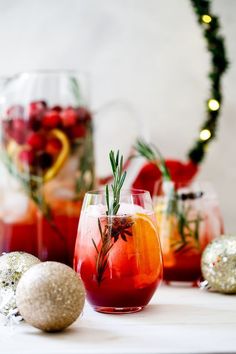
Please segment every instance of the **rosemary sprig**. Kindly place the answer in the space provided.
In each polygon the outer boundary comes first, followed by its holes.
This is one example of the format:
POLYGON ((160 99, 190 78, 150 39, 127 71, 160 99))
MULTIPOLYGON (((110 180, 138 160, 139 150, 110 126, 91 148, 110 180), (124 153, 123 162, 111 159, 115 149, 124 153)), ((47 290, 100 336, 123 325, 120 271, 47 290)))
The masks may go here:
POLYGON ((171 181, 171 177, 163 157, 159 150, 152 144, 148 145, 147 143, 140 139, 138 139, 134 147, 137 152, 138 152, 139 156, 141 156, 145 158, 149 161, 157 165, 161 172, 162 176, 165 181, 171 181))
POLYGON ((119 201, 120 203, 120 193, 126 177, 127 172, 125 170, 123 173, 123 156, 120 157, 119 152, 119 150, 116 154, 112 151, 110 151, 109 157, 113 175, 114 181, 112 185, 111 183, 112 197, 112 201, 110 200, 109 191, 109 187, 110 186, 106 185, 106 197, 107 209, 106 214, 109 215, 116 215, 118 211, 120 206, 119 201))
POLYGON ((93 238, 92 241, 94 247, 96 251, 96 278, 99 286, 104 279, 104 273, 108 265, 109 252, 120 237, 123 241, 127 242, 127 237, 132 235, 130 229, 133 223, 130 217, 119 217, 113 218, 117 214, 120 207, 120 195, 126 176, 126 171, 123 172, 123 156, 120 156, 119 151, 115 154, 112 150, 109 155, 110 162, 112 170, 114 180, 110 187, 107 184, 105 190, 107 209, 106 216, 101 219, 106 222, 102 228, 102 223, 100 218, 98 218, 98 227, 101 239, 97 246, 93 238))
POLYGON ((171 176, 167 167, 164 159, 162 155, 158 149, 152 144, 148 145, 147 143, 140 139, 138 139, 135 146, 134 147, 137 152, 139 156, 143 157, 157 166, 161 172, 164 182, 164 186, 168 186, 167 195, 168 199, 167 206, 167 214, 171 214, 175 209, 176 211, 177 203, 177 199, 175 195, 175 190, 173 184, 171 186, 170 183, 172 181, 171 176))
POLYGON ((81 96, 80 87, 77 80, 74 76, 71 76, 70 79, 70 87, 73 94, 76 100, 78 105, 82 104, 81 103, 81 96))
POLYGON ((15 178, 19 181, 26 193, 33 201, 47 221, 51 227, 57 234, 63 242, 65 242, 65 238, 61 231, 58 227, 54 221, 50 206, 48 204, 45 199, 41 189, 43 182, 43 178, 39 176, 33 175, 28 173, 20 172, 10 158, 7 153, 0 151, 0 159, 4 164, 8 172, 15 178))
POLYGON ((176 252, 181 250, 189 244, 188 237, 192 238, 195 242, 198 248, 199 246, 199 226, 201 219, 199 219, 199 214, 195 220, 188 221, 188 213, 183 207, 182 209, 178 200, 178 195, 175 189, 174 184, 172 180, 164 159, 161 153, 155 146, 151 144, 149 145, 142 140, 138 140, 134 147, 137 152, 139 156, 141 156, 145 158, 149 161, 155 164, 160 170, 162 175, 163 181, 163 187, 167 186, 166 191, 167 202, 166 215, 168 216, 175 215, 178 225, 178 232, 181 238, 179 242, 179 246, 174 248, 176 252), (194 223, 195 227, 193 231, 190 225, 194 223), (168 185, 171 181, 173 183, 169 188, 168 185))

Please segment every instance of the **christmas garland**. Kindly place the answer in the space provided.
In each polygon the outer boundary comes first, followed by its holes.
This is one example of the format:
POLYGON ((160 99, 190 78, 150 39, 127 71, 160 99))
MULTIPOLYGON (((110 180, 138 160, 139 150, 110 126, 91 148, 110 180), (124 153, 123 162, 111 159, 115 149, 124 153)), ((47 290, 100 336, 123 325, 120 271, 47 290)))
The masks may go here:
MULTIPOLYGON (((190 0, 196 14, 199 23, 203 30, 208 50, 211 56, 211 67, 208 75, 210 80, 210 91, 209 96, 206 102, 206 118, 200 129, 199 136, 188 153, 188 161, 184 162, 174 159, 163 159, 169 172, 171 180, 177 183, 189 184, 193 180, 197 173, 199 168, 199 164, 203 161, 209 143, 214 140, 216 135, 217 125, 221 109, 222 101, 222 90, 221 83, 222 77, 228 66, 228 62, 226 55, 223 37, 219 33, 220 28, 218 18, 211 13, 210 4, 210 0, 190 0)), ((148 154, 147 163, 142 167, 132 185, 133 188, 147 189, 153 195, 155 187, 155 182, 163 177, 159 165, 150 160, 150 154, 148 154)))
POLYGON ((193 163, 199 164, 203 160, 208 144, 215 138, 219 115, 220 115, 222 100, 222 89, 221 85, 222 77, 228 66, 228 62, 225 49, 224 38, 219 33, 220 29, 219 18, 211 13, 211 7, 210 5, 211 1, 207 0, 190 0, 197 17, 199 23, 203 30, 205 41, 206 39, 207 48, 211 56, 211 67, 208 76, 210 80, 210 95, 206 102, 206 109, 207 117, 200 129, 199 137, 190 150, 188 156, 193 163))

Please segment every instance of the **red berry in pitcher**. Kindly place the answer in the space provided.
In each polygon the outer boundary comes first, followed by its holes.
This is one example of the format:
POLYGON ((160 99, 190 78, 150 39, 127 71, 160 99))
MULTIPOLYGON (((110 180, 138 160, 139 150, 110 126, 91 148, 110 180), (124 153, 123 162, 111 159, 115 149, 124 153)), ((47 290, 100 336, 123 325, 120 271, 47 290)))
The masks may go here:
POLYGON ((74 139, 81 138, 85 137, 86 133, 86 126, 85 128, 84 124, 79 124, 74 127, 70 129, 69 135, 74 139))
POLYGON ((33 151, 31 150, 22 150, 19 154, 19 159, 23 164, 28 165, 32 165, 34 161, 35 155, 33 151))
POLYGON ((3 119, 2 122, 2 129, 4 134, 9 134, 11 130, 12 122, 12 120, 7 119, 3 119))
POLYGON ((48 128, 46 129, 51 129, 55 128, 59 125, 60 121, 60 113, 58 111, 54 110, 47 111, 44 115, 42 122, 43 127, 48 128))
POLYGON ((10 118, 16 118, 23 117, 24 113, 24 110, 23 106, 19 105, 14 105, 9 108, 8 108, 7 112, 7 116, 10 118))
POLYGON ((9 133, 9 134, 18 144, 22 144, 25 142, 27 129, 26 128, 26 122, 24 119, 20 118, 15 118, 17 119, 13 119, 9 133))
POLYGON ((27 139, 27 144, 31 146, 33 149, 38 150, 43 150, 45 146, 46 142, 46 140, 44 136, 42 134, 33 132, 33 133, 30 134, 27 139))
POLYGON ((29 106, 29 115, 30 117, 34 117, 42 115, 45 111, 47 107, 47 105, 45 101, 34 101, 36 102, 31 102, 29 106))
POLYGON ((76 110, 77 116, 79 120, 87 122, 86 121, 92 120, 91 119, 91 115, 89 111, 84 107, 80 106, 82 107, 78 107, 76 110))
POLYGON ((63 110, 60 115, 63 127, 70 127, 76 125, 77 115, 74 109, 72 108, 67 108, 63 110))
POLYGON ((52 110, 59 112, 61 112, 62 111, 62 107, 58 105, 54 106, 53 105, 52 110))
POLYGON ((62 147, 62 143, 56 138, 50 138, 47 143, 45 148, 46 152, 50 154, 51 155, 55 155, 59 153, 61 151, 62 147))
POLYGON ((16 118, 18 119, 14 119, 12 124, 12 128, 13 130, 17 130, 20 131, 25 130, 26 126, 26 121, 22 118, 16 118))
POLYGON ((39 116, 35 116, 34 118, 33 116, 29 118, 28 124, 28 128, 31 130, 35 131, 35 132, 39 130, 40 130, 41 126, 41 117, 39 116))
POLYGON ((52 166, 53 162, 53 159, 51 155, 46 152, 41 152, 43 153, 39 153, 36 158, 36 163, 39 168, 45 170, 43 169, 47 169, 52 166))

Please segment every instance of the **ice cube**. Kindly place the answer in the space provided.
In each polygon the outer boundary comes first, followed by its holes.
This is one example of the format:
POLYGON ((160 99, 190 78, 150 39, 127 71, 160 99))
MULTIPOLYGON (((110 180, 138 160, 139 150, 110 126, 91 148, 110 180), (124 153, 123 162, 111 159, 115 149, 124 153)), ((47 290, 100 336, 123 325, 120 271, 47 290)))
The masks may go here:
POLYGON ((101 204, 97 204, 95 205, 89 205, 86 209, 86 214, 88 214, 90 216, 94 216, 99 217, 97 216, 105 215, 106 213, 106 209, 107 209, 105 205, 101 204))
MULTIPOLYGON (((143 208, 135 204, 123 203, 121 203, 117 215, 133 215, 137 213, 142 213, 146 214, 148 212, 143 208)), ((98 204, 96 205, 89 205, 86 209, 86 214, 88 214, 90 216, 94 216, 99 217, 97 216, 105 215, 107 210, 107 206, 102 204, 98 204)))
POLYGON ((5 191, 9 189, 16 191, 16 190, 18 191, 23 188, 22 187, 20 181, 14 176, 10 175, 6 168, 5 167, 1 162, 0 165, 0 188, 4 188, 5 191))
POLYGON ((122 215, 126 214, 131 215, 138 213, 146 213, 145 209, 138 205, 129 203, 121 203, 118 211, 118 215, 122 215))
POLYGON ((7 193, 6 193, 1 203, 1 211, 0 209, 1 217, 4 222, 8 223, 16 221, 22 218, 27 212, 27 211, 29 204, 29 200, 27 196, 23 193, 13 193, 9 192, 7 193))

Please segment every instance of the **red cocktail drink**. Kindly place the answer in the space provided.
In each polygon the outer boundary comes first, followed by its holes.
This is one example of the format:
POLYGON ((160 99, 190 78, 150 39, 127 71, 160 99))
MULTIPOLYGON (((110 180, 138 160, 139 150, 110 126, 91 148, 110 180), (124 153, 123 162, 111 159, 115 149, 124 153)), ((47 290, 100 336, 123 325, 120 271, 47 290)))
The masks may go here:
MULTIPOLYGON (((88 300, 97 311, 112 313, 119 312, 129 312, 138 311, 148 304, 162 278, 162 259, 161 250, 156 228, 154 214, 137 205, 133 205, 131 209, 127 204, 121 204, 119 215, 113 216, 105 216, 102 206, 88 205, 89 199, 93 200, 93 196, 88 193, 85 198, 84 207, 80 220, 77 240, 75 250, 74 266, 76 271, 78 271, 85 285, 88 300)), ((97 201, 101 195, 97 194, 97 201)))

